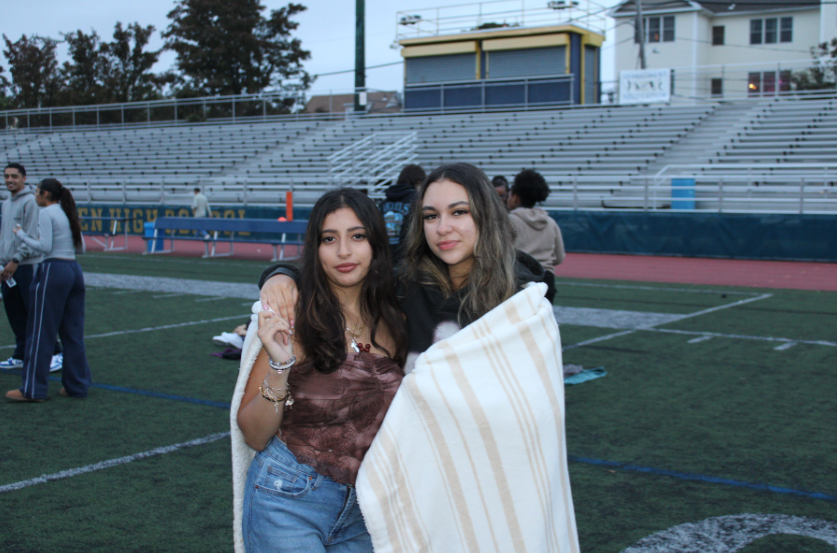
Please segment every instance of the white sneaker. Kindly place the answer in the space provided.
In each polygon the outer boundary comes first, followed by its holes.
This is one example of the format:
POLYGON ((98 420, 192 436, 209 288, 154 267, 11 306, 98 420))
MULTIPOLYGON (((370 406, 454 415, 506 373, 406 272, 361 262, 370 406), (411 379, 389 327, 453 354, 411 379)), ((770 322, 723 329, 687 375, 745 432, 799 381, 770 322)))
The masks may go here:
POLYGON ((244 339, 240 336, 234 333, 222 332, 222 334, 218 336, 213 337, 213 343, 218 346, 226 346, 233 347, 241 349, 243 347, 244 339))
POLYGON ((54 355, 53 355, 51 360, 50 367, 50 372, 54 372, 62 370, 63 365, 63 353, 59 353, 54 355))
POLYGON ((23 360, 16 359, 11 357, 4 361, 0 361, 0 369, 9 369, 22 368, 24 364, 23 360))

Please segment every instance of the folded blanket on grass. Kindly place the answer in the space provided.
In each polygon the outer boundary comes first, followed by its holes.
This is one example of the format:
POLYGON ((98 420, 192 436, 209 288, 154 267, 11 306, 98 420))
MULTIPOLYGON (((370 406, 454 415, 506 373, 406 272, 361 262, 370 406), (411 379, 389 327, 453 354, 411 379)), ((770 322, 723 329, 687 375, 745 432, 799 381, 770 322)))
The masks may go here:
POLYGON ((448 339, 437 343, 418 358, 414 369, 404 380, 376 438, 363 461, 357 481, 358 498, 376 553, 405 552, 579 552, 570 486, 564 430, 564 404, 560 337, 551 306, 544 300, 545 284, 528 287, 448 339))

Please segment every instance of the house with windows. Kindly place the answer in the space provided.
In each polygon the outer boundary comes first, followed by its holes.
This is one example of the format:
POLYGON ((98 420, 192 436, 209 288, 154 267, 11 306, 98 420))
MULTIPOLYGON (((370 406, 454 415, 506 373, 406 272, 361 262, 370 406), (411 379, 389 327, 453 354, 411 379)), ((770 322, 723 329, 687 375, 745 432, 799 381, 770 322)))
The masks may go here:
POLYGON ((837 37, 837 3, 823 0, 624 0, 608 13, 616 22, 616 71, 640 69, 639 41, 644 41, 646 69, 672 68, 672 93, 675 100, 718 98, 768 97, 790 91, 792 72, 804 70, 812 64, 811 48, 837 37), (643 15, 644 36, 640 37, 637 22, 638 7, 643 15))

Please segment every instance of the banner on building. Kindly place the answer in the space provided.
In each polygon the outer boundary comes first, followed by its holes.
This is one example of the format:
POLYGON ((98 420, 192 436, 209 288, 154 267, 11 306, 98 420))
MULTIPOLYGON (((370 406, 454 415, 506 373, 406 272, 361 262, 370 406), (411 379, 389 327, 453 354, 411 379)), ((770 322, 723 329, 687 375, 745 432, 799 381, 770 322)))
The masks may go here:
POLYGON ((619 103, 622 105, 660 103, 668 103, 671 99, 671 69, 647 69, 643 70, 620 71, 619 82, 619 103))

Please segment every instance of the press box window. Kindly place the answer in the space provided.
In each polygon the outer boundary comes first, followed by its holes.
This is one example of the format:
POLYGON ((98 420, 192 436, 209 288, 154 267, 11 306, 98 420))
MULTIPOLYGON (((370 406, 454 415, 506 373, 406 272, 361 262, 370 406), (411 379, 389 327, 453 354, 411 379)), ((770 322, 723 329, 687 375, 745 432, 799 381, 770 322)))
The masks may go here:
POLYGON ((725 45, 725 26, 714 26, 712 29, 712 45, 725 45))

